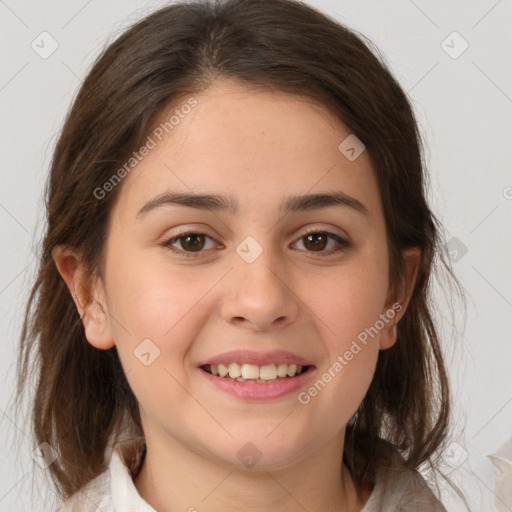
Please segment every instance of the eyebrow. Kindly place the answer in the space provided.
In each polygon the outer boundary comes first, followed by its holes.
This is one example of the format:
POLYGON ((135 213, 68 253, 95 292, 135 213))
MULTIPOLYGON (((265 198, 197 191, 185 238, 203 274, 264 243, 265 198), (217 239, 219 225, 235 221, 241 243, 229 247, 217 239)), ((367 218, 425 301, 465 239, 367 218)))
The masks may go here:
MULTIPOLYGON (((176 193, 168 192, 157 196, 146 203, 138 212, 136 217, 139 218, 143 217, 150 212, 165 205, 177 205, 210 211, 224 211, 232 215, 238 215, 240 210, 238 202, 234 197, 217 194, 204 194, 176 193)), ((322 193, 289 196, 280 204, 280 212, 285 213, 302 212, 336 205, 350 208, 363 215, 370 217, 370 213, 367 207, 357 199, 352 197, 341 191, 331 191, 322 193)))

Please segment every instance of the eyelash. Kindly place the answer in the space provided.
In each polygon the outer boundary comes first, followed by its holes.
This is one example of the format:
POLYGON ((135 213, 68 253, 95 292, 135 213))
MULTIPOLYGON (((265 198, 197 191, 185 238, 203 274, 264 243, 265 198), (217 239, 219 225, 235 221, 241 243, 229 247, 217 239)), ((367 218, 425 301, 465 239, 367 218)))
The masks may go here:
MULTIPOLYGON (((339 245, 327 251, 320 251, 317 253, 323 255, 320 257, 326 257, 338 252, 348 249, 352 247, 352 243, 331 232, 312 229, 307 231, 296 240, 299 241, 311 234, 325 234, 329 238, 335 240, 339 245)), ((187 231, 163 242, 161 245, 174 253, 182 255, 186 257, 194 257, 206 251, 186 251, 173 248, 172 244, 189 235, 203 235, 212 240, 214 239, 207 234, 194 231, 187 231)), ((315 253, 315 251, 305 251, 308 252, 315 253)))

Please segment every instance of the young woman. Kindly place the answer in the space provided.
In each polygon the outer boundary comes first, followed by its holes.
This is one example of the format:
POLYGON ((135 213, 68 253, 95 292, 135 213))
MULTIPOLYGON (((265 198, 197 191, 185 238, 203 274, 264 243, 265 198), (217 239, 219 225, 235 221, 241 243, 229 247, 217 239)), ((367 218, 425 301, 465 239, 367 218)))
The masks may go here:
POLYGON ((387 68, 359 35, 304 4, 288 0, 232 0, 169 5, 135 24, 104 51, 87 76, 70 111, 55 150, 48 187, 48 225, 38 276, 27 309, 21 349, 20 391, 31 368, 40 375, 33 408, 34 434, 45 455, 54 454, 48 468, 63 502, 59 510, 146 511, 295 510, 356 511, 445 511, 417 468, 433 467, 448 433, 450 404, 447 376, 428 294, 436 258, 449 270, 441 250, 440 225, 427 204, 420 137, 409 101, 387 68))

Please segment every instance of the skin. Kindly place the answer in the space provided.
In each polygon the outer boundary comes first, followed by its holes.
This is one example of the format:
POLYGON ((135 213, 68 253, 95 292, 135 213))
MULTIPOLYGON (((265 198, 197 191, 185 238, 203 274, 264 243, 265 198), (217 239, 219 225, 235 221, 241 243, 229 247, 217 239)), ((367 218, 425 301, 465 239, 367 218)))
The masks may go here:
MULTIPOLYGON (((282 93, 254 91, 230 81, 218 81, 195 97, 199 103, 179 124, 123 181, 111 215, 101 272, 87 278, 73 249, 56 247, 53 257, 75 300, 89 342, 100 350, 116 346, 131 388, 138 400, 147 444, 146 460, 134 482, 141 496, 159 512, 175 510, 224 511, 242 507, 247 511, 282 510, 359 511, 368 499, 369 489, 358 499, 353 479, 341 461, 346 423, 355 412, 371 383, 379 353, 395 343, 394 321, 390 321, 307 405, 299 404, 296 393, 264 403, 247 402, 218 391, 196 368, 199 362, 232 349, 286 349, 311 361, 317 367, 302 390, 309 388, 351 345, 352 341, 398 301, 404 306, 394 319, 399 322, 409 302, 419 263, 419 249, 405 251, 406 283, 397 297, 390 294, 385 223, 380 196, 367 152, 350 162, 337 148, 351 131, 322 107, 302 98, 282 93), (166 191, 227 194, 237 198, 241 209, 239 216, 174 205, 162 206, 137 219, 137 213, 149 200, 166 191), (278 206, 286 196, 340 190, 364 203, 370 216, 340 205, 283 215, 278 206), (352 246, 325 257, 304 240, 306 228, 333 233, 352 242, 352 246), (203 251, 188 257, 172 252, 161 244, 187 230, 207 234, 203 251), (160 356, 147 367, 132 352, 147 337, 160 349, 160 356), (264 249, 256 260, 248 264, 234 250, 249 235, 264 249), (236 453, 249 441, 263 454, 252 468, 244 467, 236 453)), ((174 243, 174 249, 184 251, 183 240, 174 243)), ((324 252, 339 245, 331 238, 324 252)), ((167 120, 177 105, 161 115, 167 120)))

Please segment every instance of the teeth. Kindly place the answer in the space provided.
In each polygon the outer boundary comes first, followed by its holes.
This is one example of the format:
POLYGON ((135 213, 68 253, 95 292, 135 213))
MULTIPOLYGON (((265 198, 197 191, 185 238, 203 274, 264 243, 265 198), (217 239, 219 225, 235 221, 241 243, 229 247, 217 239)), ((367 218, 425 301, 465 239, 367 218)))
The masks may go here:
POLYGON ((248 364, 231 363, 227 364, 209 365, 210 371, 213 375, 236 380, 240 382, 250 381, 263 382, 275 381, 279 378, 293 377, 303 372, 303 366, 294 364, 281 363, 277 365, 271 364, 260 366, 253 364, 248 364))
POLYGON ((236 378, 241 376, 242 375, 241 371, 241 367, 239 364, 235 363, 230 363, 229 366, 229 377, 233 379, 237 379, 236 378))
MULTIPOLYGON (((228 373, 229 369, 228 366, 227 366, 223 364, 219 364, 218 367, 219 376, 221 377, 225 377, 228 373)), ((215 366, 214 364, 213 366, 215 366)))
MULTIPOLYGON (((245 379, 257 379, 259 378, 260 370, 258 366, 253 364, 243 364, 241 367, 241 376, 245 379)), ((231 377, 231 372, 230 375, 231 377)))
POLYGON ((287 377, 288 373, 288 365, 286 364, 279 364, 277 368, 277 375, 282 378, 287 377))
POLYGON ((261 379, 268 380, 273 380, 277 378, 277 369, 274 363, 269 365, 266 365, 261 367, 259 370, 259 376, 261 379))
POLYGON ((288 376, 294 376, 296 374, 297 370, 297 365, 293 364, 288 366, 288 376))

